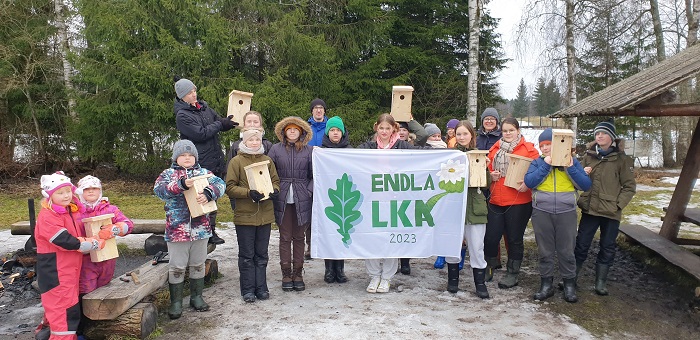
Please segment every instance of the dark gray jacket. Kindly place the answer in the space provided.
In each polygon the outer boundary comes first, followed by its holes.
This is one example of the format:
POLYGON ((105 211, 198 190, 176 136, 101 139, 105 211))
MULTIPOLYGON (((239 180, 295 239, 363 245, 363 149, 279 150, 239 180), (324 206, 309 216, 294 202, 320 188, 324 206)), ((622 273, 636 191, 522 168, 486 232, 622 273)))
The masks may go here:
POLYGON ((213 172, 216 176, 221 177, 226 173, 226 161, 218 136, 219 132, 224 131, 217 112, 210 108, 206 102, 202 100, 197 100, 201 108, 197 108, 177 98, 174 103, 174 111, 176 115, 176 125, 182 139, 187 139, 193 142, 197 149, 199 162, 201 166, 213 172))

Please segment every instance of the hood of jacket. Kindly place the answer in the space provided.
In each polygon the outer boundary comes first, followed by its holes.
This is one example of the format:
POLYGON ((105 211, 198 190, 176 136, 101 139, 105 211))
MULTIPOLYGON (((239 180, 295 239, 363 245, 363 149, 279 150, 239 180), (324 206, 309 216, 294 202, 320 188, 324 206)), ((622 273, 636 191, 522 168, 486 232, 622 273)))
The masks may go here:
POLYGON ((311 128, 309 124, 301 118, 293 116, 288 117, 284 118, 275 125, 275 133, 279 141, 286 141, 286 137, 284 133, 284 128, 288 125, 292 123, 302 128, 301 135, 299 140, 303 145, 307 145, 313 137, 313 133, 311 128))

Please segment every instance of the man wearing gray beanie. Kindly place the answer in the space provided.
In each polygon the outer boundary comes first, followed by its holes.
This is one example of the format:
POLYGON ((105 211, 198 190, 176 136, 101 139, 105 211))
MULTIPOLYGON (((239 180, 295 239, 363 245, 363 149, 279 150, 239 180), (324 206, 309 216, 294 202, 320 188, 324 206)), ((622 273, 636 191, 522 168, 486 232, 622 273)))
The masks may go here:
MULTIPOLYGON (((198 159, 201 166, 211 171, 219 178, 225 178, 226 172, 226 159, 219 140, 219 133, 230 130, 239 124, 232 120, 233 116, 225 117, 220 117, 218 113, 208 106, 206 102, 197 98, 197 88, 191 80, 177 77, 174 86, 176 97, 174 104, 174 111, 176 115, 176 125, 182 139, 190 140, 196 147, 198 154, 198 159)), ((215 233, 216 219, 216 211, 209 215, 212 228, 212 236, 209 240, 210 243, 221 244, 226 242, 215 233)))

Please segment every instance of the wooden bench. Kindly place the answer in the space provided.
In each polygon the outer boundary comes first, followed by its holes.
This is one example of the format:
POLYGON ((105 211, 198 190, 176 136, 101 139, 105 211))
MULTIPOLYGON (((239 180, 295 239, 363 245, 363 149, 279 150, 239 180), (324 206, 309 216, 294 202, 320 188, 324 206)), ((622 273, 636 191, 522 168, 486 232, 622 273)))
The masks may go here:
POLYGON ((674 265, 682 269, 700 281, 700 257, 684 249, 675 243, 652 231, 642 226, 629 224, 621 224, 619 230, 628 237, 660 255, 674 265))
MULTIPOLYGON (((166 224, 164 219, 130 219, 134 223, 134 227, 131 234, 149 234, 147 233, 163 234, 165 230, 165 226, 166 224)), ((11 235, 31 235, 31 229, 29 221, 21 221, 15 223, 11 225, 11 235)))
POLYGON ((700 208, 686 208, 685 212, 684 213, 680 218, 682 222, 695 223, 693 224, 700 225, 700 208))

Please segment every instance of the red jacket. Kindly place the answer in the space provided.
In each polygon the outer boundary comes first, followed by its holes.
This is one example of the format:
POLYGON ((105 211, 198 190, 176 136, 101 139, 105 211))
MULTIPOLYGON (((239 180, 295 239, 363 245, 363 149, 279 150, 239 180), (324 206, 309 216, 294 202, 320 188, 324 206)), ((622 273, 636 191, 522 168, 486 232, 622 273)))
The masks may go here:
MULTIPOLYGON (((530 189, 524 192, 519 192, 515 189, 505 186, 505 177, 500 177, 498 181, 492 182, 490 189, 490 196, 489 203, 500 206, 508 206, 529 203, 532 201, 532 194, 530 189)), ((539 153, 533 143, 528 142, 522 137, 520 142, 513 150, 512 154, 514 154, 534 159, 539 158, 539 153)), ((493 162, 496 154, 500 149, 501 139, 490 148, 488 156, 491 162, 489 166, 490 171, 493 171, 493 162)))

